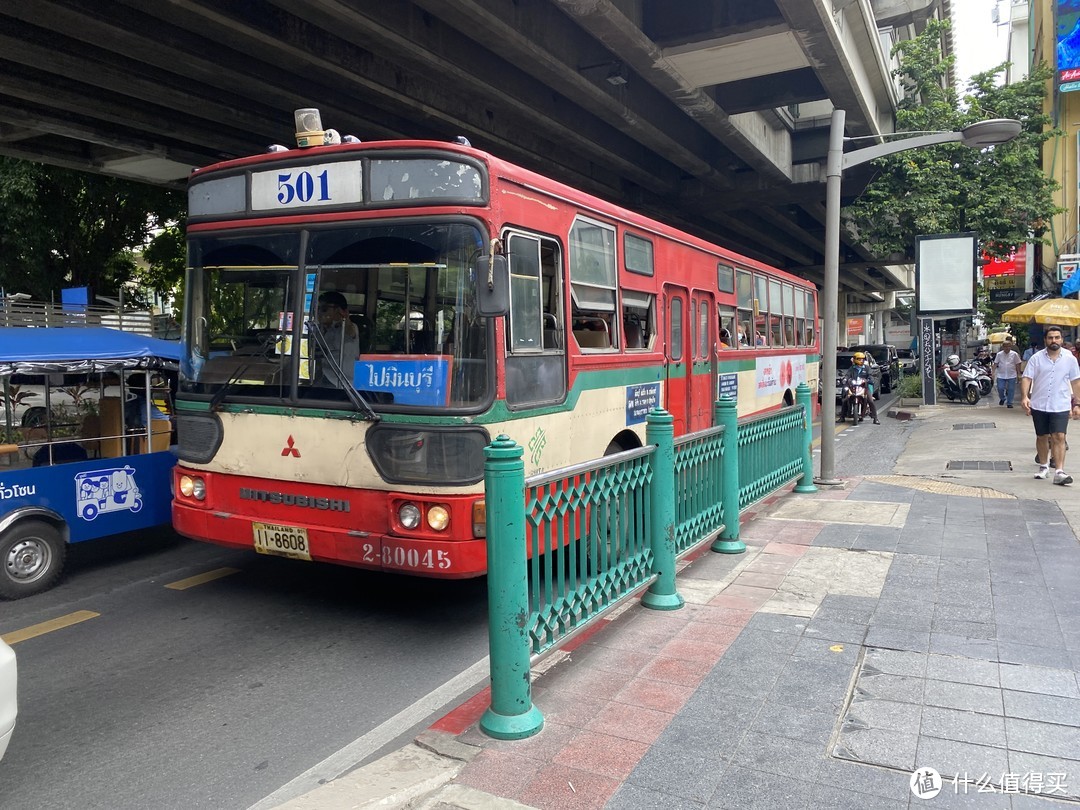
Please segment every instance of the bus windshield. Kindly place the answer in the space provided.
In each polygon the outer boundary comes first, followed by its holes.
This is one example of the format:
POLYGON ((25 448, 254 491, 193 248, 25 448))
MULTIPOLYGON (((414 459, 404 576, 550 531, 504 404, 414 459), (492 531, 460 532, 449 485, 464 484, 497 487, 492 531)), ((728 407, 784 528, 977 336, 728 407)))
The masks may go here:
POLYGON ((336 225, 318 229, 237 234, 194 235, 189 242, 189 269, 181 391, 218 400, 273 400, 298 404, 307 400, 352 411, 358 402, 375 410, 477 409, 493 396, 487 319, 475 314, 474 267, 485 242, 474 223, 412 220, 408 222, 336 225))

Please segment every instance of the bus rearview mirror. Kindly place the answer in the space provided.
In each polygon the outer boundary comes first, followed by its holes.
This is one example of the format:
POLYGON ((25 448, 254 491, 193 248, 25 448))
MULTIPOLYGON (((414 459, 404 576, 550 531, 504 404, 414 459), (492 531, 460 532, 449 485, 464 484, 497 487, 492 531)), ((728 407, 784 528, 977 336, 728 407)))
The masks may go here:
POLYGON ((509 312, 509 277, 507 261, 504 255, 499 254, 494 256, 482 255, 477 261, 475 268, 475 275, 477 291, 477 311, 482 316, 503 316, 509 312))

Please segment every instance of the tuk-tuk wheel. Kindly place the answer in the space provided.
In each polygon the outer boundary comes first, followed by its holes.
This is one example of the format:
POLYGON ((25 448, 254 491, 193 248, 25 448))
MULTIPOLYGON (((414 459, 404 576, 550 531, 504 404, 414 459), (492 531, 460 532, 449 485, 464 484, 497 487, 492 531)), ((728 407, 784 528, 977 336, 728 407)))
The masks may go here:
POLYGON ((59 531, 47 522, 36 520, 24 520, 16 523, 0 536, 0 597, 7 599, 17 599, 46 590, 52 586, 60 575, 65 561, 67 548, 59 531))

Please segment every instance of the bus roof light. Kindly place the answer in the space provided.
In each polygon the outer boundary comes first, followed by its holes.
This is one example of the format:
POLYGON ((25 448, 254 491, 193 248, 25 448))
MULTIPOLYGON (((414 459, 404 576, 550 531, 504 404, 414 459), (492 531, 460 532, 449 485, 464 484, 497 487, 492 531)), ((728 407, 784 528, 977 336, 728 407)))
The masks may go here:
POLYGON ((323 129, 320 111, 316 108, 301 108, 294 111, 296 143, 299 148, 324 145, 326 133, 323 129))

